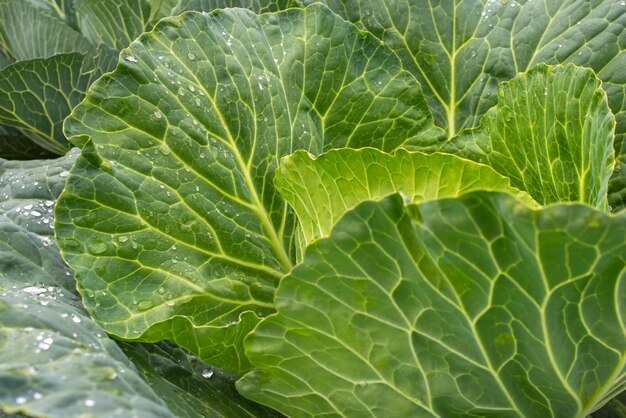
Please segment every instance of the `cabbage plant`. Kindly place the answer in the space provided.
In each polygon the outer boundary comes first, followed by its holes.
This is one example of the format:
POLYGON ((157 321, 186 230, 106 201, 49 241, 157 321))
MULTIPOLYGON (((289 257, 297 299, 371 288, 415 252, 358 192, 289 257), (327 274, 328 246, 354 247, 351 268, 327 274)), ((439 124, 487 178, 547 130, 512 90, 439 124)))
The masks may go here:
MULTIPOLYGON (((98 62, 111 50, 122 50, 113 72, 89 70, 80 89, 68 86, 70 117, 55 122, 59 137, 80 148, 55 161, 0 161, 0 408, 7 413, 40 416, 196 416, 551 417, 619 416, 624 410, 626 338, 625 305, 626 237, 621 171, 624 128, 624 33, 626 6, 615 1, 473 0, 442 2, 225 2, 175 0, 97 2, 30 0, 25 3, 39 12, 73 11, 65 22, 93 48, 81 55, 98 62)), ((19 61, 3 69, 19 78, 35 72, 32 61, 19 61)), ((0 103, 18 103, 23 92, 0 103)))

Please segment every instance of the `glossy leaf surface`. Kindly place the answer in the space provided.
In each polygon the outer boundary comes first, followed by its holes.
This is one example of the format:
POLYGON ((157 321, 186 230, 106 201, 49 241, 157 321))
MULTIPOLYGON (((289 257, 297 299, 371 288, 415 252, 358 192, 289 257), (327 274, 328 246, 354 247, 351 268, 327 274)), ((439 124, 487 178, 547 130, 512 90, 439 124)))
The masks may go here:
POLYGON ((81 292, 94 291, 96 296, 86 307, 107 330, 123 338, 153 341, 171 338, 209 363, 237 372, 250 368, 241 351, 242 340, 262 316, 272 312, 274 287, 295 260, 294 217, 271 183, 279 158, 302 148, 314 154, 335 147, 377 147, 388 151, 432 128, 432 120, 420 88, 413 77, 402 70, 399 59, 377 39, 358 30, 319 4, 308 8, 258 16, 244 9, 221 10, 210 14, 190 13, 163 21, 122 53, 122 65, 93 85, 87 97, 66 122, 66 135, 83 148, 56 211, 57 235, 65 258, 76 271, 81 292))
POLYGON ((274 407, 290 416, 355 416, 416 417, 463 416, 532 417, 584 417, 624 389, 626 340, 624 317, 626 268, 626 212, 614 217, 582 205, 561 204, 534 211, 505 193, 477 191, 452 199, 443 199, 407 206, 398 194, 377 202, 367 201, 346 214, 327 237, 308 246, 303 262, 282 280, 275 298, 278 313, 264 320, 246 340, 246 351, 253 364, 260 368, 238 381, 238 389, 249 398, 274 407))
POLYGON ((303 233, 302 248, 317 239, 328 236, 335 223, 350 209, 365 200, 377 200, 389 194, 400 192, 408 202, 417 202, 446 197, 454 197, 473 190, 484 189, 507 190, 518 194, 529 203, 533 202, 529 196, 511 187, 509 179, 498 174, 490 167, 447 154, 426 154, 400 149, 392 155, 373 149, 340 149, 327 152, 315 158, 302 151, 293 154, 283 159, 275 177, 275 184, 279 192, 295 210, 303 233))
POLYGON ((606 95, 592 71, 571 65, 554 67, 540 65, 500 86, 498 105, 490 110, 484 117, 479 128, 464 132, 439 148, 488 165, 501 174, 511 178, 511 184, 527 192, 541 204, 575 201, 583 202, 607 210, 607 192, 609 180, 613 171, 614 159, 613 143, 615 122, 607 103, 606 95))

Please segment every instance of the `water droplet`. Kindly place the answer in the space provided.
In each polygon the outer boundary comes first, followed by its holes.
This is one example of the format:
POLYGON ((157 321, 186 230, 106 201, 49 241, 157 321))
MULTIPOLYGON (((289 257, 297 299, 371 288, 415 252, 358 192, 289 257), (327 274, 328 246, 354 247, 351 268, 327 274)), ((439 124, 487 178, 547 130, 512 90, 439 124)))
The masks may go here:
POLYGON ((139 61, 132 55, 128 55, 123 58, 128 61, 133 63, 137 63, 139 61))
POLYGON ((76 249, 80 248, 81 245, 80 245, 79 241, 73 238, 67 238, 62 241, 62 245, 67 249, 76 249))
POLYGON ((74 314, 72 314, 71 317, 72 317, 72 321, 75 323, 81 323, 81 318, 78 316, 74 314))
POLYGON ((196 90, 195 86, 194 86, 190 84, 188 87, 189 91, 193 93, 193 92, 197 91, 196 90))
POLYGON ((473 48, 470 53, 470 56, 473 57, 471 58, 476 57, 477 53, 473 48))
POLYGON ((153 114, 155 118, 160 119, 161 119, 163 115, 161 115, 163 114, 157 111, 156 110, 153 114))
POLYGON ((118 241, 122 243, 127 242, 129 238, 127 238, 129 237, 125 235, 121 235, 118 237, 118 241))
POLYGON ((190 52, 190 53, 187 54, 188 59, 193 61, 196 57, 196 55, 195 54, 190 52))
POLYGON ((95 406, 95 401, 91 399, 87 399, 84 401, 84 405, 88 407, 92 407, 95 406))
POLYGON ((159 295, 160 294, 164 294, 165 293, 165 289, 164 287, 160 287, 158 290, 159 295))
POLYGON ((16 401, 16 404, 20 405, 25 404, 27 400, 25 399, 27 398, 23 397, 19 396, 21 397, 17 397, 15 403, 16 401))
POLYGON ((201 106, 201 102, 199 98, 197 98, 196 97, 195 102, 197 106, 201 106))
POLYGON ((59 172, 59 177, 65 178, 66 177, 69 175, 69 171, 65 170, 63 170, 60 174, 59 172))
POLYGON ((170 154, 171 153, 170 149, 166 144, 162 144, 159 148, 159 152, 163 155, 166 156, 170 154))
POLYGON ((178 94, 178 95, 183 96, 185 95, 185 90, 181 87, 180 89, 179 87, 178 94))
POLYGON ((108 244, 96 238, 92 238, 94 239, 89 240, 87 244, 88 251, 92 254, 95 255, 101 254, 108 250, 108 244))
POLYGON ((36 392, 33 394, 33 398, 36 400, 40 400, 44 397, 43 396, 41 393, 37 392, 36 392))
POLYGON ((142 301, 138 303, 138 309, 141 311, 149 309, 153 307, 154 305, 155 304, 151 301, 147 300, 146 301, 142 301))
POLYGON ((208 379, 210 379, 213 375, 214 374, 213 370, 209 369, 204 369, 201 374, 203 378, 208 379))

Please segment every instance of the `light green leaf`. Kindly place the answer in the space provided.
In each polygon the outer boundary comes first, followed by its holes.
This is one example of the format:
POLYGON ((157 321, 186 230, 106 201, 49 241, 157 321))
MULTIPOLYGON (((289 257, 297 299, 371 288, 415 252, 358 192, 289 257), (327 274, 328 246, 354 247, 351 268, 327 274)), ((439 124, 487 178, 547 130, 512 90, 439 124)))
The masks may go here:
MULTIPOLYGON (((609 104, 617 120, 615 144, 616 155, 626 158, 626 71, 626 43, 623 38, 626 27, 626 4, 618 0, 599 1, 579 0, 458 0, 452 1, 324 0, 334 11, 372 32, 398 53, 406 69, 415 75, 422 85, 438 125, 447 129, 450 138, 456 136, 462 129, 477 127, 482 116, 497 102, 498 84, 541 63, 551 64, 571 63, 592 68, 597 74, 609 96, 609 104)), ((612 185, 611 205, 616 208, 626 205, 626 192, 623 188, 626 180, 622 179, 612 185)), ((625 176, 623 170, 615 176, 625 176)), ((309 3, 317 0, 304 0, 309 3)))
POLYGON ((255 418, 282 417, 279 413, 268 408, 248 400, 239 395, 235 388, 236 376, 215 367, 207 365, 170 343, 145 344, 133 343, 119 343, 125 353, 138 369, 142 376, 176 416, 183 417, 225 417, 238 418, 251 417, 255 418))
POLYGON ((465 131, 440 149, 489 165, 501 174, 510 177, 512 185, 526 191, 541 204, 570 201, 580 201, 603 209, 607 208, 606 197, 609 179, 613 170, 613 137, 615 120, 607 104, 606 95, 592 71, 571 65, 554 67, 540 65, 500 86, 498 104, 485 115, 478 129, 465 131))
POLYGON ((150 3, 145 0, 76 0, 74 5, 81 33, 95 45, 104 43, 118 50, 126 47, 145 30, 151 15, 150 3))
POLYGON ((65 258, 77 272, 80 292, 95 291, 96 297, 85 302, 88 309, 107 331, 124 338, 148 341, 172 339, 207 362, 237 373, 250 367, 242 352, 242 340, 262 316, 272 312, 274 287, 295 260, 294 216, 271 183, 279 159, 301 148, 315 154, 334 147, 374 146, 388 151, 432 127, 432 119, 416 79, 402 70, 397 56, 373 36, 359 31, 321 5, 261 15, 242 9, 219 10, 211 14, 191 13, 161 21, 152 32, 143 35, 121 54, 121 63, 112 74, 103 76, 91 88, 87 98, 64 123, 69 139, 84 147, 56 209, 56 232, 65 258))
POLYGON ((209 11, 220 8, 228 8, 237 7, 250 9, 256 13, 274 12, 286 9, 290 7, 297 7, 300 2, 296 0, 179 0, 177 5, 173 10, 171 14, 178 14, 188 10, 205 11, 209 11))
MULTIPOLYGON (((0 213, 3 218, 32 232, 42 236, 51 236, 53 232, 53 210, 54 202, 63 190, 69 171, 77 157, 78 153, 75 148, 65 156, 54 160, 9 161, 0 159, 0 213)), ((51 242, 49 237, 46 242, 51 242)))
POLYGON ((61 19, 53 16, 48 12, 28 1, 0 0, 0 45, 0 49, 14 60, 25 60, 37 58, 47 58, 57 54, 73 52, 86 53, 93 47, 81 34, 70 27, 61 19))
POLYGON ((463 416, 537 418, 583 417, 624 388, 626 372, 625 291, 626 213, 615 217, 579 204, 561 204, 534 211, 505 193, 478 191, 460 197, 406 205, 398 194, 377 202, 367 201, 346 214, 328 237, 309 245, 303 262, 282 279, 275 298, 278 313, 264 320, 246 340, 246 352, 254 365, 261 368, 238 381, 238 388, 245 396, 294 417, 319 416, 440 417, 463 416))
POLYGON ((31 416, 64 417, 74 416, 173 417, 163 402, 141 378, 121 350, 84 311, 79 298, 72 293, 73 283, 71 271, 64 265, 54 244, 42 242, 38 236, 27 232, 19 226, 0 221, 0 410, 10 413, 20 413, 31 416))
POLYGON ((89 85, 100 73, 94 70, 94 58, 77 53, 56 55, 52 57, 18 62, 0 70, 0 123, 17 128, 39 146, 62 156, 69 150, 70 146, 62 131, 62 122, 76 105, 82 100, 89 85))
POLYGON ((426 154, 400 149, 392 155, 373 149, 340 149, 327 152, 315 158, 302 150, 283 159, 274 179, 276 188, 296 212, 303 235, 301 242, 302 250, 312 241, 329 235, 332 228, 343 214, 365 200, 377 200, 392 193, 401 192, 409 202, 416 202, 445 197, 453 197, 472 190, 483 189, 507 190, 518 194, 528 202, 533 202, 529 196, 511 187, 508 178, 502 176, 487 166, 446 154, 426 154))

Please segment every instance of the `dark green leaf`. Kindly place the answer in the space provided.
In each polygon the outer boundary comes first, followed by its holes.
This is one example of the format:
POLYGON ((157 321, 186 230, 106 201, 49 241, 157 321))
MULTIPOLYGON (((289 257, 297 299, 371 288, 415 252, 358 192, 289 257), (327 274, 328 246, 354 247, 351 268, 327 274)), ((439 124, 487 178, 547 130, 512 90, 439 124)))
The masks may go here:
POLYGON ((0 45, 0 49, 11 58, 15 60, 27 60, 37 58, 47 58, 57 54, 73 52, 86 53, 93 48, 89 41, 59 18, 53 16, 48 12, 28 1, 14 0, 0 0, 0 45))
POLYGON ((146 344, 132 343, 120 343, 123 350, 155 392, 165 401, 170 409, 176 416, 213 418, 214 417, 225 417, 240 418, 249 417, 262 418, 283 416, 268 408, 252 402, 239 395, 235 388, 236 376, 215 367, 210 366, 203 363, 195 357, 169 343, 146 344))
POLYGON ((300 3, 296 0, 179 0, 177 5, 173 10, 171 14, 178 14, 188 10, 205 11, 210 11, 215 9, 237 7, 250 9, 256 13, 274 12, 286 9, 290 7, 297 7, 300 3))
POLYGON ((49 417, 101 416, 173 417, 164 403, 141 378, 121 350, 84 311, 78 298, 73 293, 74 283, 71 272, 63 263, 55 246, 15 225, 0 221, 0 408, 6 412, 49 417))
MULTIPOLYGON (((447 129, 450 139, 464 128, 477 127, 482 116, 497 102, 498 84, 541 63, 551 64, 570 63, 593 68, 608 94, 610 107, 617 119, 615 146, 616 154, 626 159, 626 70, 626 44, 624 37, 626 26, 626 4, 620 0, 465 0, 425 2, 416 1, 374 0, 324 0, 334 11, 372 32, 398 53, 406 69, 415 75, 422 85, 438 125, 447 129)), ((626 205, 626 190, 620 189, 626 181, 621 180, 612 184, 610 204, 616 208, 626 205)), ((625 176, 622 170, 617 176, 625 176)), ((318 0, 304 0, 308 3, 318 0)))
POLYGON ((407 206, 398 194, 377 202, 367 201, 346 214, 327 237, 308 246, 303 262, 282 279, 275 300, 278 313, 264 320, 246 340, 246 353, 259 370, 245 376, 237 385, 242 394, 294 417, 333 416, 422 417, 584 417, 624 388, 626 340, 624 317, 626 306, 626 213, 615 217, 583 205, 561 204, 534 211, 505 193, 477 191, 452 199, 443 199, 407 206))
MULTIPOLYGON (((54 202, 63 189, 66 179, 78 153, 75 148, 65 156, 54 160, 10 161, 0 159, 0 215, 15 224, 22 226, 27 230, 43 236, 49 236, 53 234, 53 210, 54 202)), ((50 238, 46 239, 51 242, 50 238)))
POLYGON ((77 272, 81 291, 94 290, 96 298, 85 303, 92 314, 110 332, 127 339, 155 340, 172 339, 207 362, 237 373, 250 367, 240 350, 243 337, 256 325, 259 316, 272 312, 274 286, 295 260, 294 217, 271 183, 279 158, 301 148, 316 154, 328 148, 373 146, 389 150, 432 127, 432 120, 418 84, 412 76, 402 70, 398 58, 377 39, 358 30, 319 4, 306 9, 291 9, 282 13, 257 15, 240 8, 205 14, 191 12, 178 17, 163 20, 122 54, 122 62, 115 72, 100 79, 65 124, 68 137, 85 146, 58 207, 56 228, 64 256, 77 272))
POLYGON ((119 50, 126 47, 145 30, 151 14, 151 5, 145 0, 75 0, 74 6, 78 17, 78 24, 82 34, 95 45, 102 43, 119 50))
POLYGON ((18 129, 41 147, 60 155, 64 154, 71 148, 62 131, 62 122, 76 105, 82 100, 89 85, 100 73, 94 70, 94 58, 77 53, 56 55, 52 57, 17 62, 0 71, 0 122, 18 129))
POLYGON ((16 135, 4 135, 0 134, 0 159, 17 160, 45 159, 57 157, 57 155, 47 150, 36 145, 31 139, 20 134, 16 135))

